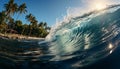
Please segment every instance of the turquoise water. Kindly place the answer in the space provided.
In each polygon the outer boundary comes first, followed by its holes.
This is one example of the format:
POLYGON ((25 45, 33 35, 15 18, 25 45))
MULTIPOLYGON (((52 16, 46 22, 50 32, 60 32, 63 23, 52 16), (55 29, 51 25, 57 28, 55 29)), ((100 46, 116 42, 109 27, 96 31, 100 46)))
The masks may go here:
POLYGON ((50 33, 46 38, 45 40, 16 40, 4 39, 0 39, 0 69, 120 69, 119 65, 120 63, 119 57, 120 51, 119 45, 120 43, 120 5, 113 5, 100 11, 94 11, 84 14, 81 16, 76 17, 72 18, 67 21, 63 21, 60 25, 57 25, 54 29, 53 27, 50 33))
POLYGON ((50 33, 46 39, 47 40, 51 42, 51 45, 49 49, 51 52, 53 55, 57 56, 50 60, 53 61, 59 61, 71 59, 77 57, 78 57, 78 61, 71 66, 75 67, 73 66, 83 67, 87 65, 91 64, 99 60, 100 59, 104 58, 111 54, 118 45, 120 41, 119 38, 120 40, 119 34, 120 36, 120 5, 112 5, 114 6, 109 6, 109 7, 104 9, 100 11, 93 11, 83 15, 84 16, 80 16, 72 18, 68 21, 63 23, 53 30, 51 30, 55 32, 50 33))

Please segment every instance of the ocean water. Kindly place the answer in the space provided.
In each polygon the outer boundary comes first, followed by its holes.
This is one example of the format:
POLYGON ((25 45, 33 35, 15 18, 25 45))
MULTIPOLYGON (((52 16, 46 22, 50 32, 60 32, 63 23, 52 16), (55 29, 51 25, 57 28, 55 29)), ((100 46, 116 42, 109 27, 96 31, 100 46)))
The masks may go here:
POLYGON ((44 39, 46 40, 16 40, 4 39, 0 39, 0 69, 120 69, 120 45, 120 5, 112 5, 102 10, 96 11, 92 11, 82 15, 82 16, 73 17, 67 21, 64 21, 58 25, 55 26, 57 27, 52 28, 50 34, 44 39))

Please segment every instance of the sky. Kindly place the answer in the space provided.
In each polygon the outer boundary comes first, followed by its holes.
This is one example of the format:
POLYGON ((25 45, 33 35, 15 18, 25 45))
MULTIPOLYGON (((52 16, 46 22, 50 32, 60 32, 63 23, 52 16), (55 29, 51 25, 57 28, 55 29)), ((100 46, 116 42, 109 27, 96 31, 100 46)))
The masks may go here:
MULTIPOLYGON (((70 12, 72 7, 73 10, 74 8, 74 10, 71 11, 75 13, 77 12, 74 12, 75 11, 78 11, 79 8, 83 9, 87 8, 85 7, 89 5, 88 4, 94 1, 104 1, 102 0, 15 0, 15 2, 19 4, 26 3, 28 12, 26 14, 32 13, 40 23, 41 21, 46 22, 47 22, 49 26, 51 26, 55 24, 56 23, 56 19, 61 19, 66 15, 68 14, 68 9, 70 9, 70 12), (75 9, 76 9, 78 10, 75 10, 75 9)), ((0 0, 0 10, 1 12, 4 8, 4 4, 8 2, 10 0, 0 0)), ((27 22, 26 22, 24 13, 23 15, 22 15, 18 18, 20 19, 25 23, 29 23, 27 22)), ((120 0, 108 0, 114 2, 116 2, 114 3, 120 2, 120 0)))

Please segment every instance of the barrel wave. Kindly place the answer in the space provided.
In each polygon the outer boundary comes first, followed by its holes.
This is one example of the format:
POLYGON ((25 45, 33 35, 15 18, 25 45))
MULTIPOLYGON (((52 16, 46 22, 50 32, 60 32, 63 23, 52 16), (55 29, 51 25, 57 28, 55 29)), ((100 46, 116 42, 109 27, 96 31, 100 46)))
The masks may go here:
POLYGON ((49 60, 52 61, 64 61, 68 60, 75 59, 74 62, 71 62, 72 66, 75 67, 77 66, 82 67, 93 63, 100 59, 104 58, 111 54, 119 45, 120 41, 120 5, 112 5, 102 10, 97 11, 93 11, 85 14, 81 16, 79 16, 72 18, 67 21, 64 21, 55 28, 52 29, 50 33, 46 38, 47 43, 48 42, 50 54, 55 55, 53 56, 56 56, 49 60))

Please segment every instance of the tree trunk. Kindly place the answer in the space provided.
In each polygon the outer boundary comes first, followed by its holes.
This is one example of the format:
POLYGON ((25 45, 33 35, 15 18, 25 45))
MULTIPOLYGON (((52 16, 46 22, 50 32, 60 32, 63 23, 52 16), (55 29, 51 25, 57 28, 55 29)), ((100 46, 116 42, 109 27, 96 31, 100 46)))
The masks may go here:
POLYGON ((24 28, 21 33, 21 36, 24 32, 25 28, 24 28))
POLYGON ((28 36, 30 36, 31 35, 32 27, 30 27, 30 31, 28 36))

